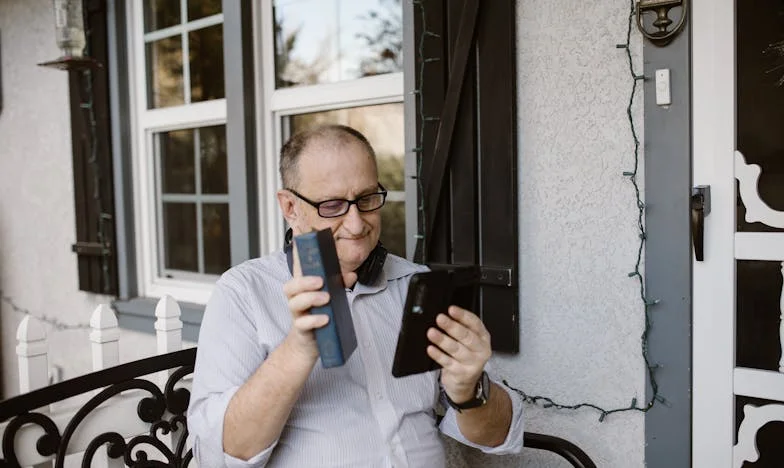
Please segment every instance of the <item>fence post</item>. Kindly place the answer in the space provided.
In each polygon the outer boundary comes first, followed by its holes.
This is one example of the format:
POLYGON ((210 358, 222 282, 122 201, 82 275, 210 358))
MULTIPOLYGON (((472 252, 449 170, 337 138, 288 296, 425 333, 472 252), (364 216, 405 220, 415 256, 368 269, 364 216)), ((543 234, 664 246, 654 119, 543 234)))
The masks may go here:
MULTIPOLYGON (((120 332, 114 311, 106 304, 100 304, 92 313, 90 323, 92 330, 89 336, 91 344, 93 371, 100 371, 120 364, 119 353, 119 340, 120 332)), ((122 458, 113 459, 108 455, 106 445, 98 449, 92 460, 107 468, 119 468, 125 466, 122 458)), ((101 404, 104 405, 111 405, 116 396, 101 404)), ((100 389, 94 393, 100 393, 100 389)))
MULTIPOLYGON (((157 303, 155 311, 156 320, 155 325, 157 340, 157 353, 160 355, 181 350, 182 348, 182 332, 181 309, 178 303, 171 296, 165 295, 157 303)), ((161 438, 172 450, 176 450, 176 444, 184 434, 184 430, 180 429, 169 433, 161 438)), ((165 390, 165 384, 175 369, 169 369, 159 374, 159 380, 162 390, 165 390)))
POLYGON ((90 336, 92 355, 93 370, 96 371, 105 369, 119 364, 119 341, 120 331, 118 327, 118 322, 112 309, 107 304, 101 304, 94 311, 90 320, 90 325, 92 329, 90 336))
MULTIPOLYGON (((16 336, 18 343, 16 349, 19 374, 19 390, 22 394, 45 387, 49 384, 48 359, 48 346, 46 340, 46 333, 42 323, 35 317, 27 315, 22 320, 18 327, 16 336)), ((36 465, 32 468, 47 468, 53 466, 50 460, 36 465)), ((42 413, 49 413, 49 407, 44 407, 37 410, 42 413)))
POLYGON ((17 344, 16 351, 18 359, 19 379, 19 390, 21 394, 48 386, 48 361, 46 337, 46 333, 41 322, 34 317, 27 315, 22 320, 17 330, 17 344))
POLYGON ((156 320, 155 325, 157 340, 157 352, 159 355, 181 350, 182 348, 182 331, 183 325, 180 319, 181 315, 181 309, 179 305, 171 296, 165 295, 158 301, 155 311, 156 320))

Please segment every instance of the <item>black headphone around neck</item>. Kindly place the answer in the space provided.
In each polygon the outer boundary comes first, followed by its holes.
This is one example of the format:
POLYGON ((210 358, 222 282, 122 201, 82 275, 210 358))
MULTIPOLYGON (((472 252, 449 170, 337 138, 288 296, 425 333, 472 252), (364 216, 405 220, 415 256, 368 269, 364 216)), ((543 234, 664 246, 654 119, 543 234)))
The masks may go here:
MULTIPOLYGON (((357 274, 357 281, 362 284, 367 285, 374 285, 377 281, 383 269, 388 253, 387 249, 379 241, 366 259, 355 271, 357 274)), ((284 242, 284 251, 286 255, 289 272, 293 275, 293 248, 292 243, 293 235, 293 231, 290 227, 285 233, 284 242)))

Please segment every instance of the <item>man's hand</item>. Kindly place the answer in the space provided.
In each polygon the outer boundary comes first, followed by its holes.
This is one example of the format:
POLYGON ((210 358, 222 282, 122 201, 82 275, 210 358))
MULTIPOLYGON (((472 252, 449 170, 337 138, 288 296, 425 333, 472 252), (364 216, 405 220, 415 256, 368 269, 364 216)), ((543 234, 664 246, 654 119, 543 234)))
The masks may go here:
POLYGON ((475 395, 476 384, 485 366, 491 355, 491 346, 490 335, 481 321, 477 316, 469 311, 456 306, 449 306, 448 314, 441 314, 437 316, 436 322, 443 332, 435 328, 430 328, 427 333, 428 339, 434 344, 428 347, 427 352, 429 356, 443 367, 441 374, 441 382, 450 399, 455 402, 461 403, 472 399, 475 395))
MULTIPOLYGON (((329 293, 320 290, 323 284, 322 278, 315 276, 298 276, 295 270, 295 276, 284 284, 283 290, 288 300, 288 305, 293 321, 292 327, 286 339, 285 344, 291 352, 314 364, 319 355, 313 330, 324 326, 328 323, 329 317, 323 314, 312 315, 309 313, 311 308, 326 304, 329 300, 329 293)), ((353 284, 356 280, 356 272, 343 273, 344 284, 353 284)))

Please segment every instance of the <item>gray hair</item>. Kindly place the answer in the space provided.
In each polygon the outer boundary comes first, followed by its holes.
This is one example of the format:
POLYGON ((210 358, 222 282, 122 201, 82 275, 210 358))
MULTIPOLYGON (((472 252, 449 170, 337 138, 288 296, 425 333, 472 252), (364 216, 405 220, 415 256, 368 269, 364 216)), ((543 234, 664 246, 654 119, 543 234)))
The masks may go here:
POLYGON ((279 169, 283 188, 296 188, 299 181, 299 177, 297 164, 300 156, 308 145, 316 141, 327 141, 342 145, 354 142, 359 143, 365 150, 375 165, 376 161, 375 152, 368 140, 362 133, 349 126, 333 124, 327 124, 306 129, 295 134, 281 147, 279 169))

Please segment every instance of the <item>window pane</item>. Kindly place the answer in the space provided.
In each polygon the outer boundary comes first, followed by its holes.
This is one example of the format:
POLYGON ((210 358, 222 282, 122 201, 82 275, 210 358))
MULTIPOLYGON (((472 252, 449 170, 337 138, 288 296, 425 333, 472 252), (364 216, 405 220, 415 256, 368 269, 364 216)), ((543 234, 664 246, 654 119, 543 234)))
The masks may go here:
MULTIPOLYGON (((290 130, 292 134, 313 126, 323 124, 340 124, 352 127, 364 134, 374 148, 377 157, 380 183, 391 193, 396 192, 399 197, 404 188, 404 149, 403 104, 399 103, 339 109, 329 111, 294 115, 289 117, 290 130)), ((405 256, 405 209, 404 202, 392 202, 388 199, 382 211, 382 242, 389 251, 401 256, 405 256)))
POLYGON ((195 102, 221 98, 225 97, 224 84, 224 64, 222 43, 223 39, 223 25, 215 25, 210 27, 204 28, 189 33, 191 94, 191 101, 195 102))
POLYGON ((161 180, 161 190, 163 194, 195 193, 195 174, 193 130, 177 130, 179 131, 163 132, 158 134, 158 140, 160 148, 161 180))
POLYGON ((206 127, 200 129, 200 156, 202 193, 209 194, 228 194, 226 143, 225 125, 206 127))
POLYGON ((387 201, 381 210, 382 226, 380 240, 386 249, 392 253, 405 258, 406 247, 405 244, 405 206, 404 202, 393 202, 387 201))
POLYGON ((210 274, 221 274, 230 267, 231 261, 229 227, 229 208, 228 204, 204 204, 202 208, 203 212, 202 224, 204 244, 204 263, 205 273, 210 274))
POLYGON ((144 26, 145 32, 149 32, 180 24, 180 0, 144 0, 143 4, 144 12, 144 26))
POLYGON ((198 257, 196 211, 196 205, 192 203, 163 203, 163 225, 164 247, 164 268, 168 269, 198 272, 198 257))
POLYGON ((221 0, 188 0, 188 14, 187 18, 189 22, 198 19, 220 13, 222 7, 221 0))
POLYGON ((148 43, 146 47, 148 102, 148 108, 157 108, 184 104, 184 98, 182 52, 182 41, 180 35, 148 43))
POLYGON ((402 0, 274 0, 274 30, 276 61, 276 87, 283 87, 350 80, 366 76, 402 71, 402 0))

